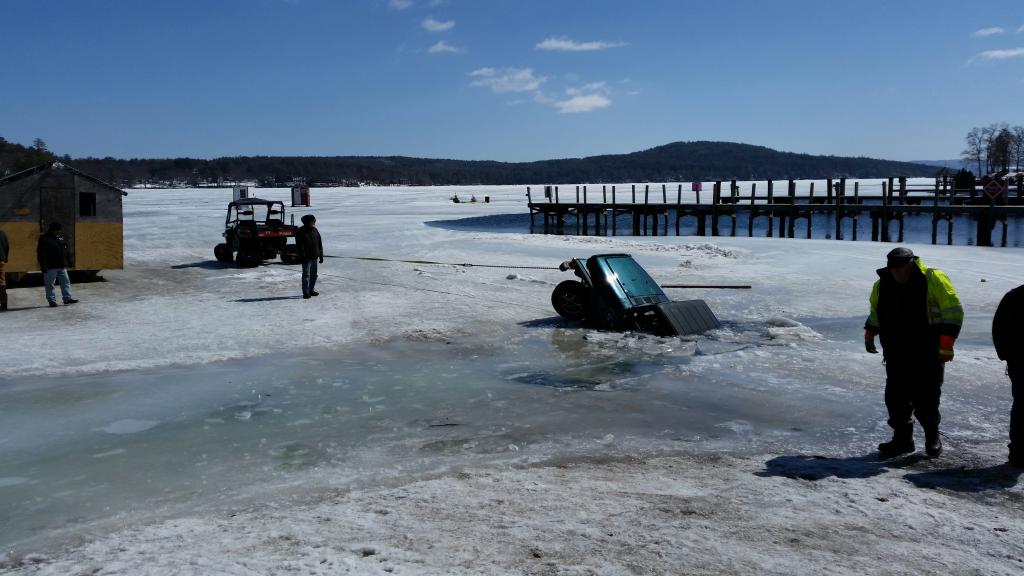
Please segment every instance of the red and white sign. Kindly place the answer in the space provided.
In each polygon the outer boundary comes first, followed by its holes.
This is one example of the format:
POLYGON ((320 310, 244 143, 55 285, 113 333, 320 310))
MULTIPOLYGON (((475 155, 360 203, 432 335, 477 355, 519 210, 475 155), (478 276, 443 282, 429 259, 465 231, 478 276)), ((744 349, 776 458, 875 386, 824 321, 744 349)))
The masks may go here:
POLYGON ((702 183, 697 181, 693 182, 692 181, 691 191, 697 192, 702 190, 702 183))
POLYGON ((990 180, 983 188, 984 192, 988 198, 993 199, 993 200, 998 198, 1002 195, 1004 188, 1003 184, 997 180, 990 180))

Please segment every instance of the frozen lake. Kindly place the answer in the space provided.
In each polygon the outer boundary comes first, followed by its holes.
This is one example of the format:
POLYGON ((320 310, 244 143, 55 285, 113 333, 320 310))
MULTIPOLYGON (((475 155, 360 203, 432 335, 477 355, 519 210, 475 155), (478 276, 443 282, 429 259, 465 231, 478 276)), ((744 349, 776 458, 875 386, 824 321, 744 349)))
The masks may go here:
MULTIPOLYGON (((704 336, 672 338, 598 332, 543 318, 511 330, 501 341, 481 339, 352 346, 329 352, 276 355, 197 366, 0 382, 0 458, 5 464, 0 483, 0 546, 24 545, 65 532, 102 530, 124 517, 155 517, 204 510, 241 508, 285 490, 364 486, 389 477, 426 475, 474 464, 587 456, 679 451, 855 453, 881 435, 878 389, 852 378, 813 382, 813 368, 771 361, 794 357, 795 344, 817 348, 826 356, 836 352, 812 327, 795 322, 735 323, 704 336)), ((988 397, 954 391, 959 401, 946 417, 960 421, 958 435, 983 436, 992 424, 971 423, 961 416, 983 410, 988 397)), ((821 320, 818 330, 856 332, 855 327, 821 320)))
MULTIPOLYGON (((120 557, 124 541, 142 537, 140 564, 156 567, 162 543, 181 542, 167 557, 172 563, 207 543, 210 562, 249 562, 223 550, 246 523, 197 540, 188 523, 245 517, 257 535, 283 522, 295 533, 316 529, 294 505, 305 498, 318 507, 325 495, 365 493, 372 502, 390 485, 398 490, 392 510, 423 514, 413 532, 452 533, 469 549, 491 539, 464 514, 442 523, 431 510, 402 504, 402 490, 426 490, 425 502, 453 500, 462 511, 462 491, 433 488, 429 481, 462 482, 461 470, 485 468, 497 478, 484 497, 500 501, 516 470, 555 463, 673 455, 698 464, 681 471, 658 467, 668 490, 701 490, 706 481, 766 496, 742 507, 740 526, 783 518, 761 514, 761 504, 774 497, 780 508, 807 486, 779 484, 779 477, 837 467, 879 475, 878 484, 829 484, 833 500, 811 506, 803 517, 831 527, 847 493, 880 490, 923 500, 898 474, 872 462, 875 444, 889 436, 882 396, 884 370, 879 357, 864 354, 861 337, 871 283, 891 244, 767 238, 545 236, 512 229, 525 221, 522 187, 474 189, 492 202, 454 205, 447 198, 465 190, 439 188, 314 190, 314 206, 288 212, 316 214, 328 255, 314 300, 298 299, 298 269, 275 262, 248 270, 212 262, 230 190, 133 190, 125 200, 125 270, 103 272, 107 281, 75 285, 76 306, 48 309, 38 287, 14 288, 3 321, 8 334, 0 379, 0 547, 16 560, 27 553, 110 538, 101 555, 120 557), (724 326, 705 335, 677 339, 609 333, 563 324, 549 306, 551 290, 569 275, 554 268, 564 259, 611 252, 629 252, 661 283, 753 284, 753 290, 672 290, 670 297, 706 299, 724 326), (503 268, 410 264, 405 259, 511 266, 503 268), (712 457, 734 456, 736 464, 717 465, 712 457), (365 261, 363 255, 397 260, 365 261)), ((960 470, 992 470, 1005 450, 1010 387, 990 343, 991 314, 1002 295, 1024 279, 1020 250, 910 243, 926 262, 947 271, 968 312, 942 397, 947 453, 935 465, 960 470)), ((588 530, 564 521, 590 497, 557 483, 546 488, 553 523, 523 533, 544 540, 552 529, 588 530)), ((352 549, 379 525, 381 540, 402 535, 374 520, 350 537, 352 549)), ((729 519, 699 529, 717 541, 734 537, 729 519)), ((996 490, 1006 486, 1009 511, 1021 487, 997 470, 996 490)), ((270 572, 277 544, 261 543, 255 558, 270 572)), ((898 518, 898 523, 927 521, 920 502, 898 518)), ((339 527, 360 516, 357 509, 338 510, 339 527)), ((426 551, 434 566, 448 566, 447 555, 426 551)), ((644 526, 639 536, 675 526, 670 522, 644 526)), ((259 190, 260 197, 286 199, 287 190, 259 190)), ((523 521, 536 515, 527 508, 506 512, 523 521)), ((53 564, 51 574, 92 563, 53 564)), ((802 519, 767 528, 780 535, 802 519)), ((942 506, 959 511, 962 503, 953 495, 942 506)), ((626 480, 612 478, 608 485, 621 494, 626 480)), ((987 518, 983 499, 971 518, 987 518)), ((392 542, 392 550, 411 550, 414 545, 392 542)), ((637 510, 631 496, 620 505, 637 510)))

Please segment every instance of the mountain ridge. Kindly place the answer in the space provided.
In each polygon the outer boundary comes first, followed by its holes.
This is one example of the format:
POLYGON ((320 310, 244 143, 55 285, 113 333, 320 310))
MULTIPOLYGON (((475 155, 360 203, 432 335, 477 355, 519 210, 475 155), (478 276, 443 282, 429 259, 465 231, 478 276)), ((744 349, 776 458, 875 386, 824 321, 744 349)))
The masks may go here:
POLYGON ((489 185, 712 181, 717 180, 764 180, 933 176, 940 168, 928 165, 863 157, 847 157, 778 151, 764 146, 718 141, 677 141, 636 152, 522 162, 425 158, 401 156, 241 156, 206 159, 179 158, 167 159, 63 158, 82 171, 121 186, 159 182, 180 185, 205 185, 227 181, 254 181, 263 186, 284 186, 301 179, 312 185, 489 185))

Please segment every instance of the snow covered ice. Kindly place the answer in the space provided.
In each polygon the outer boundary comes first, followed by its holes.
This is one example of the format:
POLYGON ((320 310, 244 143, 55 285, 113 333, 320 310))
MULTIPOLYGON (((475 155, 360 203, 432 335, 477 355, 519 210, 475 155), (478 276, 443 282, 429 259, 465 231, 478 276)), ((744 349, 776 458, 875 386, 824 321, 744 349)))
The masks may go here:
MULTIPOLYGON (((947 369, 942 408, 947 451, 938 459, 876 460, 873 446, 887 438, 880 359, 862 353, 861 334, 870 286, 891 245, 870 242, 744 238, 543 236, 511 231, 525 209, 524 187, 313 189, 313 207, 291 210, 315 213, 327 250, 315 301, 300 300, 298 267, 273 263, 249 270, 222 266, 212 260, 230 190, 132 190, 125 202, 125 271, 104 271, 105 281, 74 286, 80 305, 49 310, 38 287, 11 290, 11 312, 3 314, 4 354, 0 383, 0 570, 14 574, 261 574, 298 570, 314 574, 402 574, 954 573, 1015 574, 1024 568, 1024 518, 1018 474, 1004 466, 1010 385, 989 341, 991 317, 1002 294, 1024 281, 1021 250, 915 244, 923 260, 948 272, 968 312, 955 361, 947 369), (674 299, 705 298, 724 326, 702 336, 672 338, 606 333, 563 324, 549 307, 552 287, 569 275, 553 270, 443 266, 348 259, 352 256, 551 267, 570 257, 629 252, 661 283, 754 284, 751 291, 671 290, 674 299), (492 203, 451 204, 455 193, 491 197, 492 203)), ((288 190, 260 190, 260 197, 287 200, 288 190)))

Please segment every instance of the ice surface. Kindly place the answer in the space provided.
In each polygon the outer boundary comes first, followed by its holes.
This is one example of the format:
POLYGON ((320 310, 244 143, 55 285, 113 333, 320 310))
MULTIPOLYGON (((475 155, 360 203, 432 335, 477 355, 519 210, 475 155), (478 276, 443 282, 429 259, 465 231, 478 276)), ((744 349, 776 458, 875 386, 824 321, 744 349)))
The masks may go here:
MULTIPOLYGON (((951 572, 968 562, 988 573, 1012 573, 1024 556, 1018 477, 1000 467, 1004 452, 1010 387, 989 341, 990 318, 1001 295, 1024 279, 1020 250, 913 244, 925 262, 946 270, 961 294, 968 316, 943 388, 946 453, 939 461, 878 462, 871 448, 888 434, 881 394, 885 372, 879 358, 862 353, 861 334, 871 282, 891 245, 867 242, 742 238, 546 236, 484 229, 488 219, 526 211, 522 186, 457 190, 493 198, 491 204, 450 204, 451 188, 314 189, 313 212, 331 257, 321 268, 318 299, 298 299, 298 270, 278 263, 242 270, 212 261, 230 190, 137 190, 125 199, 125 270, 103 272, 106 282, 75 285, 78 306, 50 310, 37 287, 11 289, 12 311, 3 315, 5 361, 0 368, 0 535, 0 567, 16 573, 163 573, 191 564, 186 573, 265 573, 302 568, 306 573, 475 572, 482 560, 497 573, 523 573, 530 562, 554 562, 551 572, 674 573, 681 564, 716 573, 951 572), (549 307, 551 289, 568 275, 552 269, 566 258, 627 251, 661 283, 754 284, 753 291, 669 290, 673 299, 706 298, 723 327, 701 336, 669 338, 599 332, 563 323, 549 307), (354 260, 353 256, 553 268, 528 270, 354 260), (458 229, 423 223, 469 219, 458 229)), ((260 196, 287 200, 287 190, 260 190, 260 196)))

